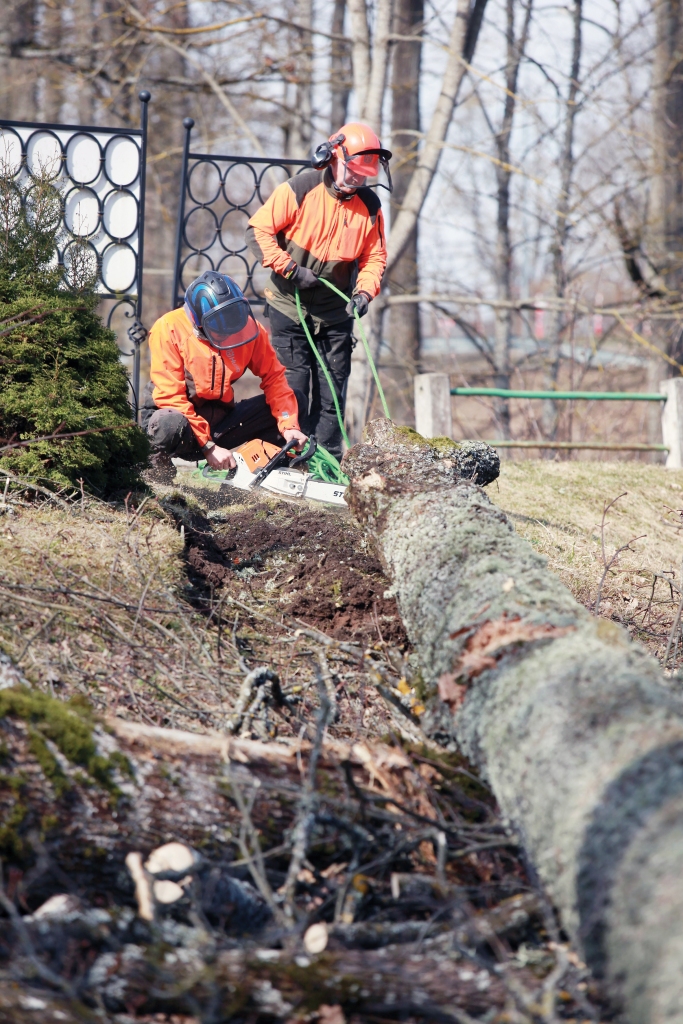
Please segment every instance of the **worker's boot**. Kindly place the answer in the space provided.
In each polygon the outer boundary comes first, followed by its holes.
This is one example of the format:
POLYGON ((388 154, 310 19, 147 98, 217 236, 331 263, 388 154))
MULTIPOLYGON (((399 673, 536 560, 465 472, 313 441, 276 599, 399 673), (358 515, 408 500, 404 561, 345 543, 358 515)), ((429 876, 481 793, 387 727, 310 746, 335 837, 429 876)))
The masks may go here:
POLYGON ((173 483, 176 475, 176 469, 170 456, 164 452, 157 451, 150 457, 149 467, 141 474, 146 483, 155 484, 169 485, 173 483))

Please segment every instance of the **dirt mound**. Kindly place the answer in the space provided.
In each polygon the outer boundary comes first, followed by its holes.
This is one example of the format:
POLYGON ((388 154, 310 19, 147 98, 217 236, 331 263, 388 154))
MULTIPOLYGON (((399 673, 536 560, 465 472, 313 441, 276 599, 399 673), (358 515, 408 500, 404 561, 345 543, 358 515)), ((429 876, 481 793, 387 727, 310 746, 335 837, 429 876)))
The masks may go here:
POLYGON ((209 531, 198 531, 189 538, 188 562, 193 571, 213 586, 248 586, 252 595, 275 601, 279 610, 318 627, 336 638, 351 638, 404 644, 406 639, 395 600, 385 595, 389 584, 380 564, 367 547, 365 539, 346 512, 278 504, 225 512, 224 522, 209 531))

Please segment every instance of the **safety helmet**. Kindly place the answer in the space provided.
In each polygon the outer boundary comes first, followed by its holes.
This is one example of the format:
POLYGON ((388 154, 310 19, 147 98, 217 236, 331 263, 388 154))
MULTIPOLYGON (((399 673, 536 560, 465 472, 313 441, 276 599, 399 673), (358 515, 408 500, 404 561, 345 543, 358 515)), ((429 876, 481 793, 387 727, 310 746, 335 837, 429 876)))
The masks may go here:
POLYGON ((255 340, 258 335, 258 327, 248 302, 239 286, 229 277, 215 271, 206 271, 189 285, 186 291, 184 309, 199 336, 205 338, 215 349, 228 350, 245 345, 255 340))
MULTIPOLYGON (((389 192, 393 190, 389 165, 392 153, 382 147, 380 140, 369 125, 358 122, 351 122, 341 127, 339 131, 316 149, 313 160, 313 165, 318 168, 326 167, 334 157, 343 163, 345 180, 347 171, 362 177, 377 177, 381 165, 387 177, 389 192)), ((384 184, 376 186, 387 188, 384 184)))

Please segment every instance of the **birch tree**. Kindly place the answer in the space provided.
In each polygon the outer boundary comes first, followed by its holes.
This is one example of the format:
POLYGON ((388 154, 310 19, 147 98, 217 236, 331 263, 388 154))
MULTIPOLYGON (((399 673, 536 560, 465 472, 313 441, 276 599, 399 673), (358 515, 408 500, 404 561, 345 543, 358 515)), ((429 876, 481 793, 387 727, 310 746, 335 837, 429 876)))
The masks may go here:
MULTIPOLYGON (((420 90, 422 39, 424 18, 424 0, 397 0, 394 21, 394 40, 391 80, 391 148, 393 152, 392 171, 394 189, 391 199, 391 221, 399 216, 411 178, 417 164, 420 127, 420 90)), ((414 423, 412 392, 414 374, 419 371, 420 351, 420 312, 417 303, 404 307, 394 307, 389 313, 388 354, 385 360, 384 374, 388 381, 392 414, 398 422, 414 423)), ((419 286, 418 259, 418 226, 416 222, 404 249, 387 276, 387 284, 391 294, 417 293, 419 286)))
MULTIPOLYGON (((564 129, 559 162, 560 174, 560 186, 556 204, 556 213, 554 233, 551 250, 552 262, 553 294, 556 299, 562 300, 566 297, 568 280, 566 261, 566 248, 570 231, 571 194, 575 167, 574 152, 575 124, 579 106, 577 101, 580 85, 579 81, 582 48, 583 0, 575 0, 573 12, 573 33, 570 71, 564 118, 564 129)), ((567 315, 557 305, 550 315, 550 347, 547 359, 546 374, 546 387, 557 388, 561 361, 561 350, 567 315)), ((558 426, 558 403, 550 399, 544 405, 543 427, 546 438, 556 439, 558 426)))
MULTIPOLYGON (((496 261, 496 275, 498 299, 509 304, 513 298, 513 246, 511 234, 511 138, 517 103, 517 91, 520 69, 529 37, 533 0, 529 0, 522 10, 522 25, 518 33, 516 26, 517 0, 506 0, 506 47, 505 92, 502 118, 499 129, 495 130, 497 194, 496 261)), ((513 312, 509 305, 498 305, 495 311, 495 342, 494 355, 496 370, 496 387, 508 389, 510 385, 513 312)), ((510 415, 509 402, 505 399, 496 399, 496 412, 503 438, 510 438, 510 415)))

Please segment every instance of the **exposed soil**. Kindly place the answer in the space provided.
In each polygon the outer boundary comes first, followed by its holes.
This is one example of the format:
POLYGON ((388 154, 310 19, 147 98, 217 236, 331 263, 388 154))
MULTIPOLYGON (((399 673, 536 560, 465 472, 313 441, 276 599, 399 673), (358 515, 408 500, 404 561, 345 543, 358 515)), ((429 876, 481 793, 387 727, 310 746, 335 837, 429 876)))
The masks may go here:
POLYGON ((406 638, 395 600, 385 594, 390 585, 378 560, 368 549, 365 539, 346 512, 279 503, 254 509, 226 511, 223 522, 212 530, 197 521, 197 529, 189 539, 187 560, 195 574, 214 587, 248 584, 252 594, 261 591, 277 601, 278 610, 319 628, 337 639, 389 642, 396 646, 405 645, 406 638))

